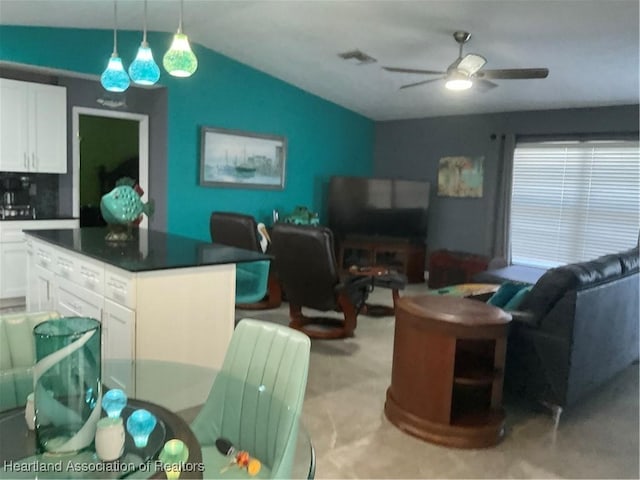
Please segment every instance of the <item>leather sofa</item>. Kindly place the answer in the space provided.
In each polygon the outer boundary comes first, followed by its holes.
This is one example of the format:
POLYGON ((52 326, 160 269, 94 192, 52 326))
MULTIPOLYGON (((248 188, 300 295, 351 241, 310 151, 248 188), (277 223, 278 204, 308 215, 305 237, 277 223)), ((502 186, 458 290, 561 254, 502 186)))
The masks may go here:
POLYGON ((505 389, 518 393, 556 408, 569 406, 601 385, 639 358, 639 270, 638 247, 621 253, 603 256, 593 260, 550 269, 540 277, 513 316, 513 321, 510 328, 505 376, 505 389))
POLYGON ((28 394, 33 391, 33 380, 31 369, 35 362, 35 345, 33 333, 33 328, 38 324, 46 320, 61 317, 57 312, 39 312, 37 313, 16 313, 0 315, 0 410, 11 408, 20 405, 24 405, 28 394))

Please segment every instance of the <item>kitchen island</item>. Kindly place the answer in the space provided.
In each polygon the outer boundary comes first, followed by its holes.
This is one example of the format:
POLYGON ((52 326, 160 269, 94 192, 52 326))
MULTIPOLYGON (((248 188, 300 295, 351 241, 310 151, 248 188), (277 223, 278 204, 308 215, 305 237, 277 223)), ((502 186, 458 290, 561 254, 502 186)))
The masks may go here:
MULTIPOLYGON (((116 370, 103 372, 108 385, 133 390, 144 379, 136 378, 133 360, 146 359, 192 364, 210 368, 220 368, 234 327, 235 289, 235 264, 270 259, 267 255, 157 231, 142 229, 133 229, 133 239, 125 242, 109 242, 105 240, 108 228, 94 227, 90 228, 27 231, 27 274, 28 278, 27 311, 54 310, 65 316, 88 316, 102 321, 103 358, 131 360, 116 370)), ((168 379, 167 388, 172 388, 168 379)))

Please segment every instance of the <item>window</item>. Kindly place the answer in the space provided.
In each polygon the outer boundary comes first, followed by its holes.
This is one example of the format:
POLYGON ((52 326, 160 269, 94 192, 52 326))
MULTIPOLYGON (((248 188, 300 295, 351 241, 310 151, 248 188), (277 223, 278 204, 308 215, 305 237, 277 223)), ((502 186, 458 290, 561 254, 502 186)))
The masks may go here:
POLYGON ((518 143, 514 153, 511 219, 511 238, 512 260, 514 264, 548 267, 592 259, 604 254, 618 252, 637 245, 640 227, 640 154, 638 141, 564 141, 560 142, 518 143))

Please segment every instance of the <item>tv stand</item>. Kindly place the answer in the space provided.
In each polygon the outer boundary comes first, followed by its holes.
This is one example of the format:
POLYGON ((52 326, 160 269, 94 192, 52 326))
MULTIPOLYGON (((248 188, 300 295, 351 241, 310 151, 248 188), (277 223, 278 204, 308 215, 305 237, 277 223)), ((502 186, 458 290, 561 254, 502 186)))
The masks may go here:
POLYGON ((389 267, 405 274, 409 283, 423 283, 425 266, 426 246, 423 242, 415 242, 405 238, 377 236, 348 235, 339 241, 338 252, 338 265, 345 274, 349 267, 353 265, 362 266, 371 266, 376 265, 389 267))

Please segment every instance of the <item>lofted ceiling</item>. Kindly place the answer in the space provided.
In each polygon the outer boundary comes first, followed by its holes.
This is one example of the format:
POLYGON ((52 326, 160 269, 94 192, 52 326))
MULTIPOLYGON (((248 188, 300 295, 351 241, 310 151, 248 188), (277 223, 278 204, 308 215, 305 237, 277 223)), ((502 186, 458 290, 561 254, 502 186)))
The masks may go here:
MULTIPOLYGON (((193 41, 375 120, 382 120, 460 114, 631 104, 639 102, 639 0, 331 0, 262 1, 184 0, 184 30, 193 41), (462 92, 447 91, 441 81, 399 91, 401 85, 428 79, 433 76, 386 72, 382 66, 443 70, 457 57, 458 49, 452 35, 455 30, 467 30, 473 35, 464 52, 482 54, 487 60, 486 69, 545 67, 551 71, 545 80, 494 80, 499 86, 483 93, 474 89, 462 92), (376 59, 376 63, 360 65, 352 60, 343 60, 337 54, 358 49, 376 59)), ((113 26, 113 0, 0 0, 0 24, 109 29, 113 26)), ((177 26, 179 0, 148 0, 148 30, 174 32, 177 26)), ((119 29, 138 30, 142 24, 143 0, 118 0, 119 29)))

